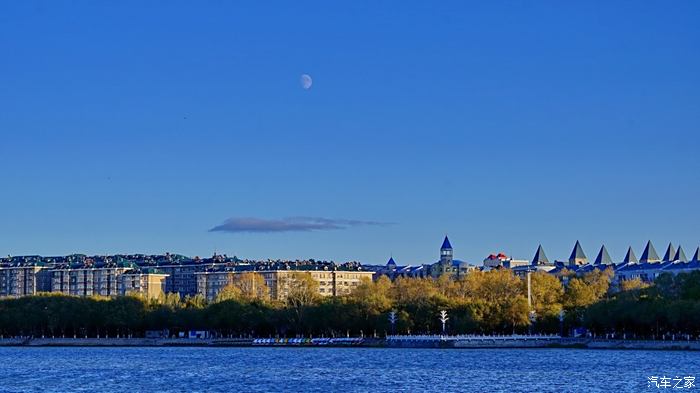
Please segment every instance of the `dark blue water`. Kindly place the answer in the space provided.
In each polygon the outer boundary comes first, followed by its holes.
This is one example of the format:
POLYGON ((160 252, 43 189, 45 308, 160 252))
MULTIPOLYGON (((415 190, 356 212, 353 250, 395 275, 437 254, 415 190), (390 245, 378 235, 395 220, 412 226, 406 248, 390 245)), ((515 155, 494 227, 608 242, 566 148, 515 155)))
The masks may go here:
POLYGON ((605 392, 609 391, 632 392, 665 390, 648 387, 648 376, 700 376, 700 353, 690 352, 542 349, 465 350, 415 349, 323 348, 176 348, 0 348, 0 391, 5 392, 394 392, 605 392))

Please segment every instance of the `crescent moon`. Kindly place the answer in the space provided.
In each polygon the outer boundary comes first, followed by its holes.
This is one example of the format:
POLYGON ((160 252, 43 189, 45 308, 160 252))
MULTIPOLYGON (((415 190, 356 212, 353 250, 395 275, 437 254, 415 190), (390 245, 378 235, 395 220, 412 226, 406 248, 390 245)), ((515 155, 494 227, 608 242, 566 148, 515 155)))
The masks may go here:
POLYGON ((310 75, 306 74, 302 74, 300 78, 300 82, 303 89, 308 91, 311 87, 313 83, 313 81, 310 75))

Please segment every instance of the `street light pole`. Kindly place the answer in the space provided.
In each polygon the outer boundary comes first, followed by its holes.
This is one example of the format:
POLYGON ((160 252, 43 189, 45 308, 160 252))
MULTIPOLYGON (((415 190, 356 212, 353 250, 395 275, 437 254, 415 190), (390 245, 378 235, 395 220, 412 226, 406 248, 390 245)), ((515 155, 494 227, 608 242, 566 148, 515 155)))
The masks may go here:
POLYGON ((446 323, 449 319, 447 316, 447 312, 446 310, 442 310, 440 313, 440 318, 439 318, 442 324, 442 334, 445 335, 446 329, 446 323))
POLYGON ((528 267, 526 274, 527 284, 527 298, 529 313, 529 319, 530 323, 528 326, 528 334, 532 335, 532 326, 536 319, 536 314, 532 307, 531 281, 531 268, 528 267))
POLYGON ((531 271, 529 267, 526 274, 527 280, 527 296, 528 306, 531 310, 532 307, 531 292, 531 271))
POLYGON ((394 335, 394 327, 397 320, 396 310, 392 310, 389 314, 389 321, 391 325, 391 334, 394 335))

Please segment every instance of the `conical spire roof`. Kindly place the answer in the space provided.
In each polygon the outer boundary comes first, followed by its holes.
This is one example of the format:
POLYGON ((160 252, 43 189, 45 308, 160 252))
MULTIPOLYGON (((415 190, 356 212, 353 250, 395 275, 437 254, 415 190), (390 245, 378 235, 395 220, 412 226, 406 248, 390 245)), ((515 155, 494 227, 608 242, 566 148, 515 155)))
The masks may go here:
POLYGON ((581 246, 579 241, 577 240, 575 245, 570 256, 569 261, 570 264, 583 264, 587 263, 587 258, 581 246))
POLYGON ((532 265, 542 265, 550 263, 541 245, 539 245, 535 254, 532 261, 532 265))
POLYGON ((394 257, 390 257, 390 258, 387 263, 387 266, 392 265, 396 266, 396 264, 393 258, 394 257))
POLYGON ((644 250, 640 259, 641 264, 642 263, 651 263, 658 262, 661 260, 660 259, 653 245, 650 240, 649 240, 644 250))
POLYGON ((692 259, 693 262, 700 262, 700 248, 699 246, 696 250, 692 259))
POLYGON ((594 264, 599 265, 601 264, 606 265, 612 265, 613 263, 605 246, 603 245, 600 250, 595 260, 594 264))
POLYGON ((447 236, 445 236, 443 243, 441 247, 441 249, 452 249, 452 247, 449 240, 447 236))
POLYGON ((638 261, 637 257, 636 256, 633 251, 632 247, 629 247, 625 257, 623 261, 623 263, 637 263, 638 261))
POLYGON ((674 260, 675 260, 675 256, 676 252, 671 242, 669 244, 663 258, 662 257, 662 261, 666 262, 670 262, 674 260))
POLYGON ((688 261, 683 249, 681 245, 679 245, 673 260, 675 261, 686 262, 688 261))

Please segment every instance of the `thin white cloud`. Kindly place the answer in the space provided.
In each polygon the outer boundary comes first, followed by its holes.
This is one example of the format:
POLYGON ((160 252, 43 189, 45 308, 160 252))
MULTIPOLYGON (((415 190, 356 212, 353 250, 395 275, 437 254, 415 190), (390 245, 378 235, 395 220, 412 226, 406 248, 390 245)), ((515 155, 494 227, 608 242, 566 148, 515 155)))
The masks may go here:
POLYGON ((389 225, 390 223, 371 221, 340 219, 336 219, 317 217, 291 217, 279 219, 268 219, 249 217, 233 217, 226 220, 221 224, 210 229, 209 232, 223 232, 238 233, 242 232, 257 233, 312 231, 339 230, 359 226, 374 226, 389 225))

